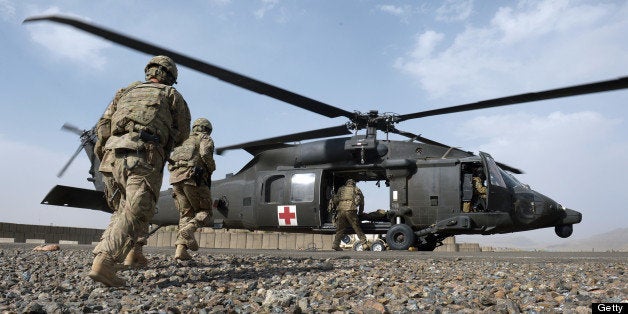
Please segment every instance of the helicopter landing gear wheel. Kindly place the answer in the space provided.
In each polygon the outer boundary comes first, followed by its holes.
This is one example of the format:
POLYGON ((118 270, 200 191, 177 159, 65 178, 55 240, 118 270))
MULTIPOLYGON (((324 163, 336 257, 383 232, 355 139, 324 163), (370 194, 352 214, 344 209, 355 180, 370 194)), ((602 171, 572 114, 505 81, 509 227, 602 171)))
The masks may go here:
POLYGON ((376 252, 385 251, 386 249, 386 243, 381 239, 376 239, 371 245, 371 251, 378 251, 376 252))
POLYGON ((349 235, 345 235, 341 238, 341 242, 345 244, 349 244, 352 240, 350 236, 349 235))
POLYGON ((407 250, 415 241, 415 235, 411 227, 405 224, 396 224, 391 227, 388 231, 386 235, 386 240, 389 247, 393 250, 407 250))

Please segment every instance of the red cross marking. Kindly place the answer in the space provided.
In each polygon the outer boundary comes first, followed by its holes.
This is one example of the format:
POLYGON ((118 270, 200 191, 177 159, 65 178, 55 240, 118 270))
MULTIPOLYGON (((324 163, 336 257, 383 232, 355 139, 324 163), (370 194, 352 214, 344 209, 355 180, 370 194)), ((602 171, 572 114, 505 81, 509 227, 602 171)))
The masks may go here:
POLYGON ((279 213, 279 219, 283 219, 285 221, 284 224, 287 225, 291 225, 291 219, 295 219, 296 217, 296 213, 292 213, 291 214, 290 209, 288 206, 284 206, 283 210, 285 211, 279 213))

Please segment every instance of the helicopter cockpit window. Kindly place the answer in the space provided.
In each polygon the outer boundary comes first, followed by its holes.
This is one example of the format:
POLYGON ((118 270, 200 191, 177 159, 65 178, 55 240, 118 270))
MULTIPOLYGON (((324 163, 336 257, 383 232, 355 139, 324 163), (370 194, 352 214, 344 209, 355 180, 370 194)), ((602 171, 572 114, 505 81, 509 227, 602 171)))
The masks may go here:
POLYGON ((314 173, 301 173, 297 174, 294 174, 291 179, 291 202, 311 202, 314 200, 315 186, 315 181, 316 177, 314 173))
POLYGON ((500 171, 504 180, 504 181, 509 188, 513 188, 519 186, 525 186, 521 182, 517 180, 514 176, 507 172, 502 169, 500 169, 500 171))
POLYGON ((492 185, 499 186, 504 188, 508 188, 507 187, 506 183, 505 183, 501 173, 502 172, 501 168, 498 167, 492 158, 488 158, 486 159, 489 172, 490 180, 490 184, 492 185))

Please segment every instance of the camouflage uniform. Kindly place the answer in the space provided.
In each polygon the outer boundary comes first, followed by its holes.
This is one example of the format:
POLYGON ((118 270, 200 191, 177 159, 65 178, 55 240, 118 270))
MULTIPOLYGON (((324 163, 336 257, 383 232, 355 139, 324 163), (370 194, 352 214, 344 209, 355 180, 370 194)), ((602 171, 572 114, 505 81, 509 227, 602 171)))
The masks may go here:
POLYGON ((108 226, 94 250, 95 257, 89 277, 108 286, 124 285, 124 281, 116 276, 114 263, 120 263, 134 247, 138 246, 147 236, 149 221, 153 217, 162 182, 164 163, 172 148, 185 140, 189 134, 190 113, 186 102, 176 89, 170 85, 176 82, 176 66, 170 58, 162 56, 152 58, 145 70, 147 82, 136 82, 118 91, 97 125, 98 138, 95 147, 95 153, 101 160, 99 171, 104 175, 105 193, 109 204, 115 211, 108 226), (167 84, 154 82, 156 80, 167 84))
POLYGON ((173 187, 173 196, 175 200, 175 204, 180 214, 179 230, 175 244, 177 248, 174 258, 185 260, 192 258, 187 252, 187 249, 198 250, 198 244, 193 234, 198 228, 209 225, 212 217, 212 204, 210 187, 211 183, 211 175, 216 167, 213 157, 214 149, 214 142, 210 136, 212 129, 211 124, 207 119, 199 118, 193 123, 193 131, 185 142, 174 149, 171 155, 168 168, 170 172, 170 182, 173 187))
POLYGON ((335 250, 342 250, 339 245, 342 238, 345 234, 344 232, 346 228, 352 227, 365 249, 368 249, 368 243, 365 235, 360 226, 358 215, 362 214, 364 210, 364 198, 360 189, 355 184, 355 180, 349 179, 344 186, 340 187, 338 191, 332 199, 337 211, 337 221, 336 232, 332 248, 335 250))
POLYGON ((486 205, 487 189, 484 185, 483 183, 483 179, 475 175, 472 179, 474 188, 475 198, 476 196, 475 204, 476 204, 473 209, 474 211, 478 211, 485 210, 486 205))

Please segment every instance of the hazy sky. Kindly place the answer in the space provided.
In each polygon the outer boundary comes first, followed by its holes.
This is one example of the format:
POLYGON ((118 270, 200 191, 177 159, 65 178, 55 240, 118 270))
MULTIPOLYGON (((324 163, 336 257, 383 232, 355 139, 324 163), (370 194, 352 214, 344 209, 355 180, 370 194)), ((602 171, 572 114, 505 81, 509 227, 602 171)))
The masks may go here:
MULTIPOLYGON (((73 29, 48 22, 21 24, 26 17, 45 14, 70 15, 160 45, 350 111, 366 112, 372 109, 403 114, 522 93, 628 76, 628 1, 308 1, 237 1, 223 0, 187 1, 184 5, 167 1, 135 1, 22 1, 0 0, 0 85, 2 89, 0 124, 0 222, 105 228, 109 215, 88 210, 39 205, 44 196, 56 183, 89 188, 87 157, 82 153, 61 179, 55 176, 79 145, 77 135, 59 130, 66 121, 82 128, 92 128, 117 89, 143 77, 143 68, 150 57, 73 29)), ((628 168, 624 163, 628 154, 628 91, 619 91, 405 121, 397 127, 465 150, 489 152, 495 159, 526 171, 517 177, 534 189, 583 214, 583 222, 573 227, 575 239, 623 227, 628 220, 627 191, 628 168)), ((330 119, 180 67, 177 88, 186 98, 194 118, 207 117, 213 122, 216 146, 338 125, 346 121, 342 118, 330 119)), ((244 151, 233 151, 216 157, 215 179, 237 171, 252 157, 244 151)), ((367 209, 386 208, 388 193, 369 184, 362 185, 367 197, 367 209)), ((522 234, 538 241, 557 241, 552 228, 522 234)))

